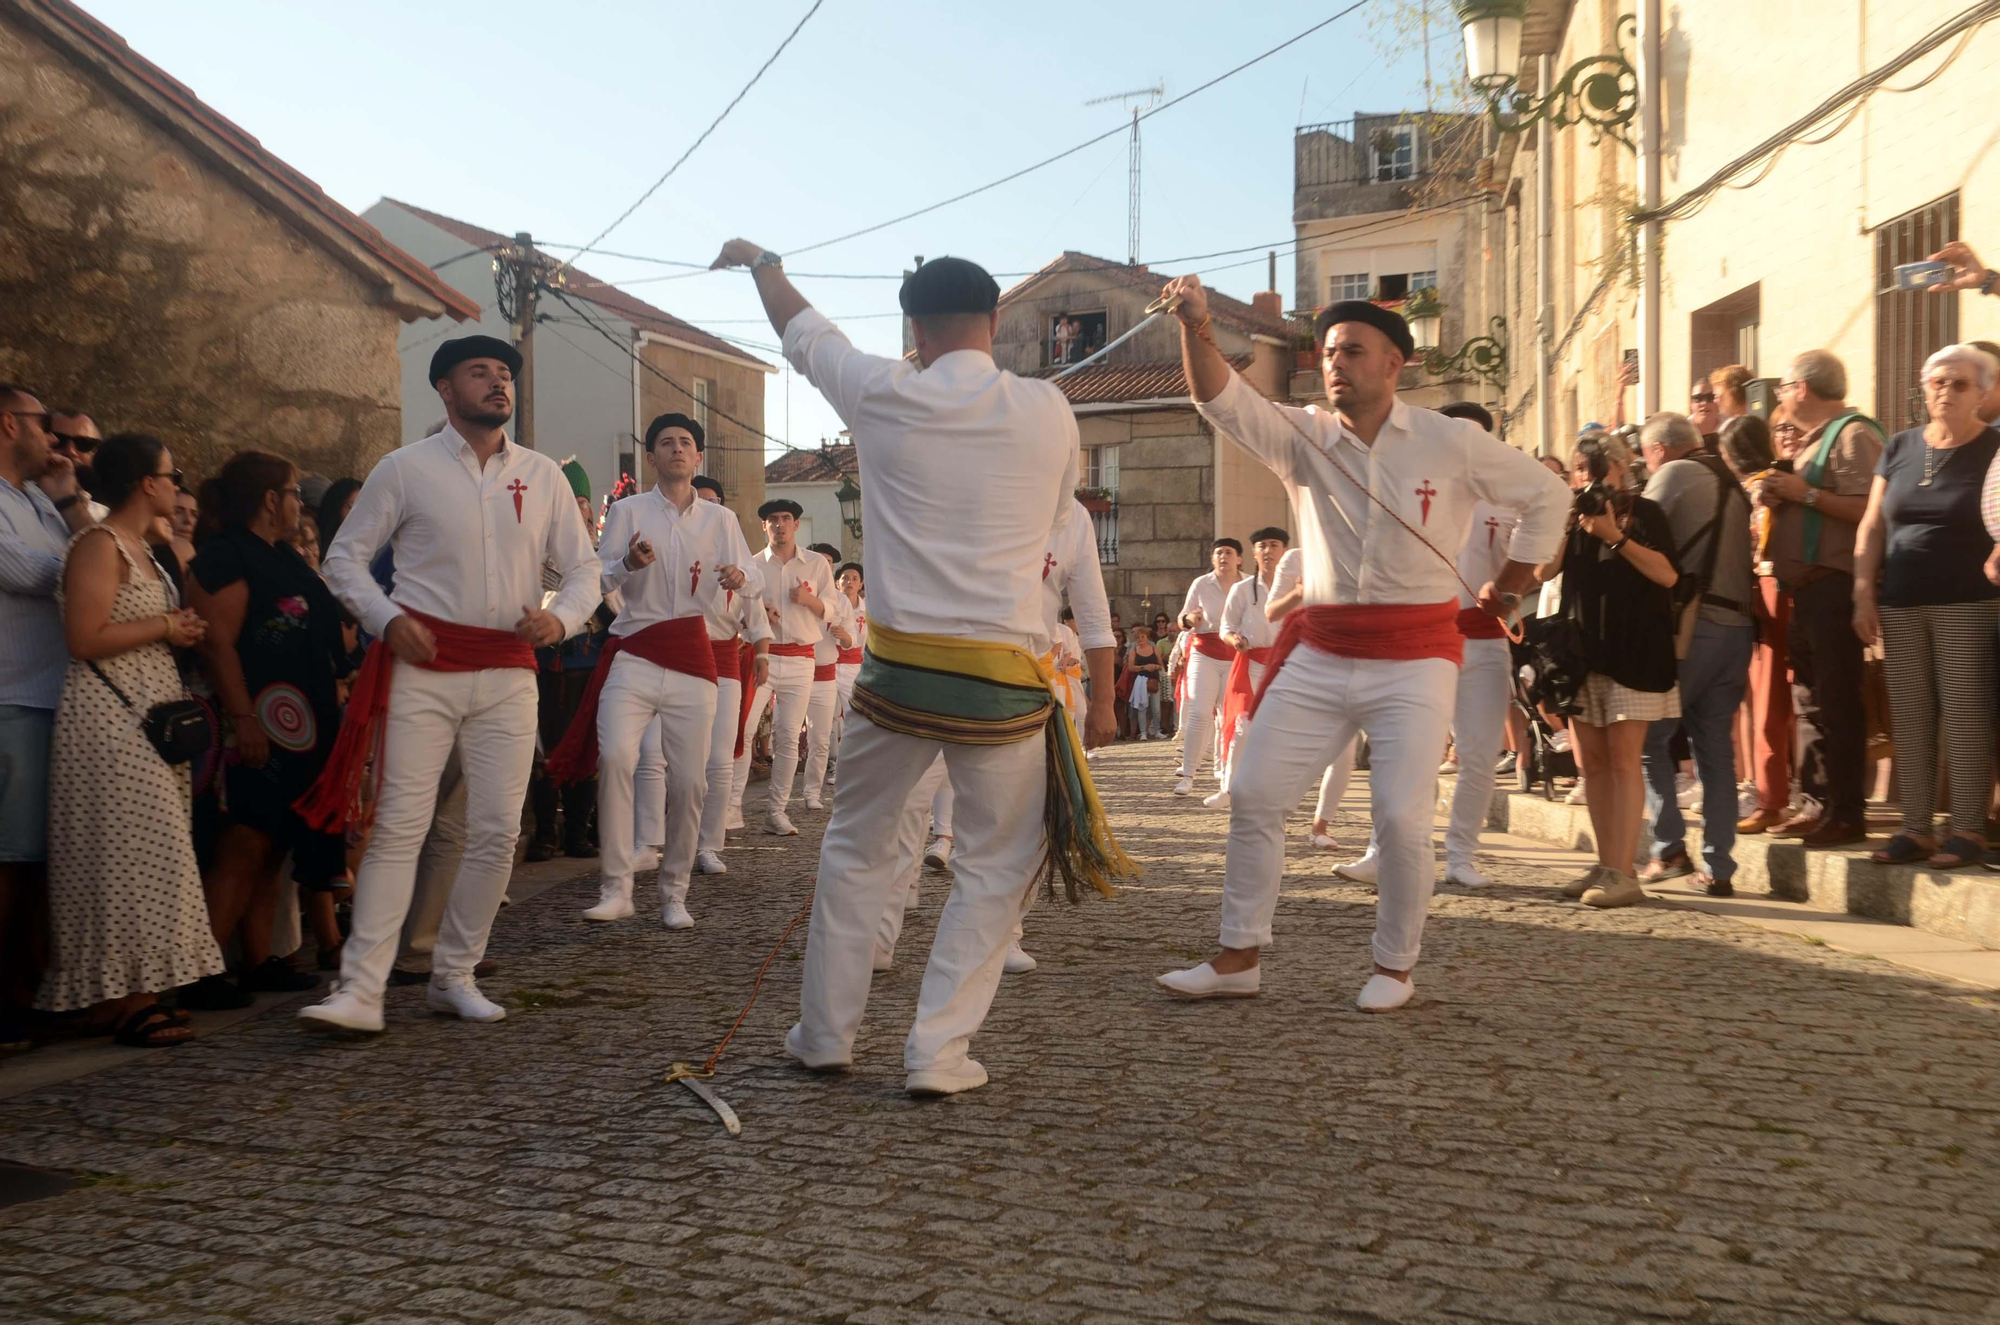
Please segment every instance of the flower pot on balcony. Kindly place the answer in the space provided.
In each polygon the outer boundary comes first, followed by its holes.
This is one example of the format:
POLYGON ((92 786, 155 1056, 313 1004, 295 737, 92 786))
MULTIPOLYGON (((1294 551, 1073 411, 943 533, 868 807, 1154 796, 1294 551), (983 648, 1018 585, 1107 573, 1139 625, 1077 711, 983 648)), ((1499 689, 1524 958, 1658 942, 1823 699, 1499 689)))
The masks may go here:
POLYGON ((1100 514, 1109 512, 1112 508, 1112 503, 1108 498, 1086 496, 1078 498, 1085 510, 1093 514, 1100 514))

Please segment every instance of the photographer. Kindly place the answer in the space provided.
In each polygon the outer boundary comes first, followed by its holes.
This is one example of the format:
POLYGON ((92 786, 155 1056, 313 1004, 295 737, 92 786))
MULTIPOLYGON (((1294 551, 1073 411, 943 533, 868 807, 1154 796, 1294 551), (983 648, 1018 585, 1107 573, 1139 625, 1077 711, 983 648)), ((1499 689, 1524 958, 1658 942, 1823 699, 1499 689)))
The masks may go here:
POLYGON ((1643 890, 1632 872, 1645 797, 1641 756, 1650 723, 1679 716, 1671 587, 1678 579, 1673 534, 1665 512, 1653 502, 1630 494, 1625 487, 1633 456, 1615 436, 1599 435, 1581 439, 1572 458, 1573 478, 1583 483, 1575 495, 1571 526, 1559 564, 1564 586, 1561 615, 1575 626, 1576 645, 1588 670, 1571 728, 1592 784, 1587 802, 1600 863, 1562 892, 1598 908, 1629 906, 1643 900, 1643 890))

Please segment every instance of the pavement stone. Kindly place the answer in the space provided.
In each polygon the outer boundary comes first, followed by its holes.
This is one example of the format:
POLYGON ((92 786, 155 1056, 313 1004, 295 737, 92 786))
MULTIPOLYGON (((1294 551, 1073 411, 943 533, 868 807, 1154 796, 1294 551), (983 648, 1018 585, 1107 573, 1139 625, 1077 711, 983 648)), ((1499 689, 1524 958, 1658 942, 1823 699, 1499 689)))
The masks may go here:
MULTIPOLYGON (((503 912, 493 936, 507 1021, 478 1027, 428 1016, 419 989, 392 992, 387 1036, 336 1042, 300 1032, 282 1005, 167 1051, 0 1099, 0 1157, 86 1175, 69 1193, 0 1210, 0 1320, 563 1325, 603 1322, 1321 1322, 2000 1322, 2000 1009, 1982 991, 1701 910, 1658 904, 1599 914, 1555 896, 1575 857, 1556 851, 1483 860, 1492 888, 1439 890, 1413 1004, 1384 1018, 1351 1007, 1368 970, 1373 896, 1302 845, 1302 806, 1261 999, 1191 1006, 1160 996, 1152 977, 1209 955, 1216 927, 1224 817, 1173 796, 1166 746, 1119 746, 1095 766, 1118 833, 1148 874, 1115 900, 1038 904, 1026 923, 1039 971, 1007 980, 975 1048, 993 1084, 952 1100, 916 1102, 902 1094, 901 1050, 943 884, 929 876, 895 969, 879 978, 852 1075, 822 1080, 796 1071, 780 1047, 796 1007, 802 932, 782 954, 713 1084, 745 1125, 733 1141, 690 1093, 660 1081, 672 1061, 699 1061, 732 1021, 768 946, 808 895, 823 815, 799 813, 799 838, 732 837, 729 876, 696 882, 694 931, 579 920, 597 885, 586 866, 503 912)), ((1349 811, 1335 832, 1358 849, 1368 825, 1349 811)))

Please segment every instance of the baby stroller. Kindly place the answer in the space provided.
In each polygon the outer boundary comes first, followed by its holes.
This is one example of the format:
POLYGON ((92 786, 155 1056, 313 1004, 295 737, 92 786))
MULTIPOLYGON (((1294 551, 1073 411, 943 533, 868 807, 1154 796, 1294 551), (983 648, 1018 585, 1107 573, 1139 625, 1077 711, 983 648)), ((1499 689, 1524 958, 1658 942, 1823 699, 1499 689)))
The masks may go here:
POLYGON ((1518 756, 1516 766, 1519 789, 1531 792, 1540 781, 1545 799, 1555 799, 1555 779, 1576 777, 1578 768, 1572 751, 1557 748, 1555 727, 1543 716, 1542 708, 1567 717, 1581 709, 1577 701, 1585 676, 1564 647, 1570 623, 1560 617, 1523 620, 1523 641, 1511 643, 1513 701, 1526 716, 1528 748, 1518 756))

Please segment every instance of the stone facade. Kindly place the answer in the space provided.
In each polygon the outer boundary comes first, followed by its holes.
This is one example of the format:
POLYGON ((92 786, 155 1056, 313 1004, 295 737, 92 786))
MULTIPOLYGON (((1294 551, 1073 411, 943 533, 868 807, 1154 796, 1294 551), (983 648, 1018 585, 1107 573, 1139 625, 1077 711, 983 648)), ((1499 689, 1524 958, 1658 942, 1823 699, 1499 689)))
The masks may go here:
POLYGON ((442 316, 448 307, 329 249, 325 237, 287 213, 281 196, 257 191, 258 154, 206 142, 207 126, 151 115, 130 66, 79 57, 56 6, 0 5, 0 220, 0 378, 28 385, 49 405, 82 408, 108 433, 134 429, 160 435, 190 479, 211 474, 235 449, 260 446, 291 456, 305 469, 336 475, 362 474, 400 439, 397 334, 406 315, 442 316))
MULTIPOLYGON (((753 550, 763 546, 763 532, 755 511, 767 499, 764 472, 764 439, 730 420, 711 414, 705 426, 706 444, 703 472, 719 480, 753 550)), ((645 362, 677 383, 690 384, 698 377, 714 383, 713 408, 764 432, 765 370, 648 339, 640 348, 645 362)), ((662 412, 677 412, 695 416, 699 413, 685 395, 652 373, 639 374, 640 427, 662 412)), ((649 482, 642 454, 636 457, 641 485, 649 482)))

